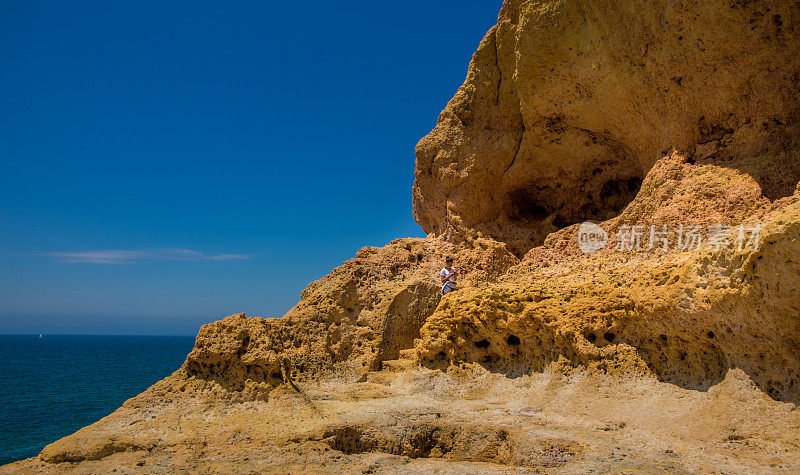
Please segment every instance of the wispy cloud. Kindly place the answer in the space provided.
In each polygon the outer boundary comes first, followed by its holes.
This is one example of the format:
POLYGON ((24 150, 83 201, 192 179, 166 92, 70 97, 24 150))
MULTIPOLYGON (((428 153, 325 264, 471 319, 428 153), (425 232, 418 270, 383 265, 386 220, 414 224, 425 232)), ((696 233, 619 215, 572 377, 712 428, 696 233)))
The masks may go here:
POLYGON ((221 261, 238 260, 245 260, 250 258, 252 256, 240 254, 221 254, 219 255, 205 256, 204 259, 211 260, 221 261))
POLYGON ((189 249, 171 248, 167 249, 108 250, 90 250, 71 252, 47 252, 43 254, 59 262, 66 263, 111 264, 128 264, 152 261, 229 261, 250 259, 251 255, 239 254, 227 254, 209 255, 202 252, 189 249))

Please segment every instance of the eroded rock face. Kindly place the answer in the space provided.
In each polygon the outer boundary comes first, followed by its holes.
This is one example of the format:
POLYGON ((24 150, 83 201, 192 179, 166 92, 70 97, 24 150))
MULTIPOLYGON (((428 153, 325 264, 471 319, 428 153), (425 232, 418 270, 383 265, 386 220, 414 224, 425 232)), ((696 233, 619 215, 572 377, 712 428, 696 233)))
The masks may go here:
POLYGON ((463 281, 476 283, 494 280, 519 261, 502 244, 493 241, 467 242, 455 245, 443 240, 397 239, 384 248, 363 248, 351 259, 320 280, 312 283, 301 293, 301 301, 281 319, 247 318, 242 313, 203 326, 181 372, 192 386, 202 389, 224 389, 244 400, 266 398, 272 388, 291 380, 305 380, 333 374, 350 379, 359 379, 369 371, 380 369, 382 361, 398 358, 401 350, 412 349, 423 325, 439 304, 442 289, 434 278, 447 255, 458 255, 463 281))
POLYGON ((769 216, 759 250, 716 252, 675 252, 660 255, 624 256, 602 255, 586 258, 563 259, 551 265, 543 265, 539 259, 526 260, 496 283, 484 288, 466 290, 447 298, 425 324, 417 351, 422 363, 433 368, 444 368, 462 361, 476 362, 489 369, 513 376, 542 372, 553 364, 594 368, 608 374, 655 374, 659 379, 688 389, 705 390, 723 380, 729 369, 740 368, 771 398, 800 403, 799 315, 800 292, 800 205, 796 202, 769 216))
POLYGON ((638 192, 643 179, 657 160, 676 148, 692 161, 736 169, 751 175, 761 186, 764 196, 772 200, 792 194, 800 176, 797 142, 799 46, 797 25, 800 20, 800 6, 790 1, 739 2, 714 0, 702 2, 644 1, 504 1, 498 25, 489 31, 474 56, 465 82, 440 116, 436 128, 417 145, 416 179, 413 191, 415 217, 426 232, 447 235, 474 228, 507 243, 520 253, 542 243, 549 232, 586 220, 603 221, 619 214, 638 192))

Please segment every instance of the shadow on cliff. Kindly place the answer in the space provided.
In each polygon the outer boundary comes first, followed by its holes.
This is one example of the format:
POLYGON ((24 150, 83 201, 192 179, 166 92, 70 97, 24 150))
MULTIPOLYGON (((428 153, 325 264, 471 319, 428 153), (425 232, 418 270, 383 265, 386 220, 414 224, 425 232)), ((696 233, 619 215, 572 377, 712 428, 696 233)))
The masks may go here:
POLYGON ((771 201, 791 196, 795 192, 800 181, 800 155, 795 152, 800 146, 800 126, 795 123, 785 123, 778 119, 766 119, 758 123, 750 123, 741 135, 758 137, 758 146, 743 147, 740 139, 736 139, 738 131, 721 124, 716 124, 701 117, 697 126, 698 139, 694 151, 687 156, 687 162, 694 164, 708 164, 736 170, 749 176, 759 185, 762 195, 771 201))

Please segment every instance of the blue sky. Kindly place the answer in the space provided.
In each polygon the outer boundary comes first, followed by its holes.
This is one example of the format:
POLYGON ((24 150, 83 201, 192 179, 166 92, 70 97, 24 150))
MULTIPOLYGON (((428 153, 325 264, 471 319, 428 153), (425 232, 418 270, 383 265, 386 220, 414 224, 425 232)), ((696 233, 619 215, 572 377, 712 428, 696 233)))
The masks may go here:
POLYGON ((483 34, 495 23, 501 0, 377 2, 373 1, 241 2, 136 2, 3 0, 0 9, 0 332, 194 334, 201 324, 238 311, 260 316, 280 316, 298 301, 300 290, 352 256, 363 245, 383 245, 396 237, 424 235, 412 217, 410 189, 413 182, 414 144, 435 125, 438 114, 464 79, 468 62, 483 34))

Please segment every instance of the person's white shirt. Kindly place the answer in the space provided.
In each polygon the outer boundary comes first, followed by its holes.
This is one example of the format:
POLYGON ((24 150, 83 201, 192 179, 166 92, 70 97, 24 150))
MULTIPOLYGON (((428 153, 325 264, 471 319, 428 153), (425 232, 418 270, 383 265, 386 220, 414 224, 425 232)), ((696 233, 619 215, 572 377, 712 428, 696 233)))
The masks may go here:
POLYGON ((443 278, 447 278, 447 282, 451 282, 455 283, 456 281, 455 275, 456 271, 456 267, 454 267, 449 271, 445 268, 441 269, 440 276, 443 278))

